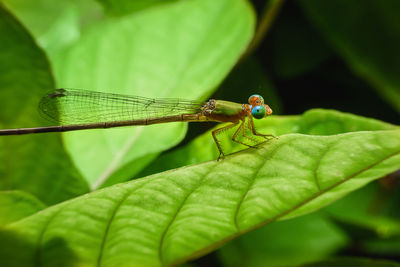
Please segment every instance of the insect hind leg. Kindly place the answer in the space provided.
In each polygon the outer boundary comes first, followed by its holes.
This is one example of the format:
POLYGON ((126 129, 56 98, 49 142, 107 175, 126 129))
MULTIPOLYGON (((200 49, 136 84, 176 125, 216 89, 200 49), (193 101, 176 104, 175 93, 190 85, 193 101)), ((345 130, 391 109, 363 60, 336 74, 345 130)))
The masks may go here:
POLYGON ((218 135, 224 131, 225 131, 236 126, 239 123, 237 122, 215 130, 211 132, 215 143, 216 144, 219 151, 219 155, 217 161, 218 161, 223 158, 224 158, 225 154, 226 153, 224 153, 219 140, 218 141, 217 135, 218 135))

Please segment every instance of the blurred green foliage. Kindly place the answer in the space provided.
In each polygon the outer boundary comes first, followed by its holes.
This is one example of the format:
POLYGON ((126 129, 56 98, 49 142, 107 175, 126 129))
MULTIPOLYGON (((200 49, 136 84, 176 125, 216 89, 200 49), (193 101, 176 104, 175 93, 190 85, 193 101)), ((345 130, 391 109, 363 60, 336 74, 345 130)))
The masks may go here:
POLYGON ((230 141, 232 130, 221 136, 224 150, 235 153, 220 164, 214 161, 218 154, 210 134, 213 124, 195 123, 189 125, 179 123, 166 125, 31 136, 0 137, 0 220, 0 253, 3 266, 58 265, 130 265, 129 261, 153 266, 182 262, 205 254, 248 231, 269 223, 274 204, 279 218, 297 216, 314 211, 373 179, 384 177, 377 183, 373 183, 312 214, 268 225, 234 240, 217 252, 196 261, 191 265, 250 266, 296 266, 310 262, 307 266, 396 266, 391 262, 360 259, 355 257, 382 258, 400 261, 400 193, 398 152, 398 125, 400 121, 400 22, 398 18, 399 2, 395 0, 380 1, 256 0, 147 0, 141 1, 79 0, 2 0, 0 7, 0 128, 32 127, 49 124, 36 113, 38 100, 46 92, 57 87, 70 87, 154 97, 176 97, 204 100, 210 97, 244 103, 250 94, 262 94, 276 114, 285 114, 256 122, 257 130, 281 137, 263 144, 261 149, 240 152, 244 147, 230 141), (346 170, 368 174, 368 179, 357 177, 334 189, 329 189, 304 208, 300 206, 285 214, 287 204, 305 200, 312 190, 303 188, 301 178, 304 171, 320 165, 323 171, 316 186, 324 189, 330 179, 338 180, 346 170), (262 192, 253 204, 235 195, 245 192, 241 178, 258 177, 250 166, 261 160, 266 160, 267 170, 260 171, 260 181, 270 182, 277 173, 281 177, 267 187, 256 183, 255 190, 262 192), (278 142, 288 146, 282 161, 269 165, 267 158, 276 156, 271 150, 278 142), (220 212, 226 208, 235 209, 250 204, 232 225, 231 216, 220 212), (117 183, 190 164, 195 165, 110 187, 117 183), (339 146, 324 157, 319 154, 339 140, 339 146), (101 187, 106 189, 87 194, 91 190, 101 187), (337 109, 359 115, 335 111, 330 109, 337 109), (132 242, 136 237, 143 242, 132 242))
POLYGON ((333 47, 346 61, 356 74, 358 74, 372 84, 379 94, 383 96, 389 104, 390 104, 400 112, 400 80, 399 76, 400 62, 400 55, 397 50, 400 46, 400 22, 398 19, 398 10, 400 10, 400 2, 395 0, 382 1, 364 0, 349 1, 343 0, 339 0, 326 3, 316 0, 307 1, 300 1, 304 9, 309 18, 329 41, 333 47))
POLYGON ((33 214, 47 207, 40 201, 29 193, 21 191, 0 191, 0 225, 8 224, 33 214))
MULTIPOLYGON (((46 204, 54 204, 87 192, 88 188, 86 182, 78 173, 64 149, 59 135, 40 135, 31 137, 25 136, 11 136, 0 139, 0 189, 5 190, 21 190, 32 194, 46 204)), ((4 9, 0 9, 0 33, 1 37, 0 50, 1 69, 0 74, 0 98, 4 101, 0 107, 0 128, 11 128, 21 126, 34 126, 44 122, 37 114, 37 104, 42 94, 54 87, 50 67, 43 52, 35 45, 34 41, 20 24, 4 9), (13 98, 17 101, 9 101, 13 98)))

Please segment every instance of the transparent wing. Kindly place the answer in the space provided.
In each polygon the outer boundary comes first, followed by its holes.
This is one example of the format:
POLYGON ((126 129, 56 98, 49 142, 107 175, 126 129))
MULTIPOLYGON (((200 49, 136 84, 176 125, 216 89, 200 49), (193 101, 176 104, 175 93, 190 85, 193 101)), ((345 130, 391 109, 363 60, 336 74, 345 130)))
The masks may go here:
POLYGON ((41 100, 39 106, 40 113, 46 118, 64 124, 80 124, 143 119, 148 118, 156 118, 184 114, 194 114, 200 112, 203 103, 179 99, 162 98, 158 99, 136 96, 108 93, 97 92, 77 89, 58 89, 45 95, 41 100))

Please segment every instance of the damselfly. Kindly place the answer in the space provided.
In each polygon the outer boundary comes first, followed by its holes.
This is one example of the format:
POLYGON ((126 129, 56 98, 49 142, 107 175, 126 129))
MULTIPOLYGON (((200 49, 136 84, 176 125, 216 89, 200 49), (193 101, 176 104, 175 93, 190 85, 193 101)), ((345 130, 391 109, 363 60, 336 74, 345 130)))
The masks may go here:
POLYGON ((241 104, 228 101, 211 99, 205 103, 179 99, 165 98, 152 98, 74 89, 58 89, 45 95, 39 103, 39 110, 45 117, 61 124, 57 126, 11 129, 0 130, 0 135, 16 135, 37 133, 60 132, 91 129, 106 128, 139 125, 147 125, 170 122, 203 122, 207 121, 222 122, 231 122, 231 124, 212 131, 212 135, 219 151, 219 158, 223 157, 224 153, 217 136, 224 131, 239 125, 232 137, 233 141, 247 146, 251 146, 239 140, 238 135, 255 142, 252 137, 246 135, 246 129, 250 129, 253 135, 268 138, 274 136, 258 133, 255 128, 253 118, 261 119, 272 113, 271 108, 265 104, 262 96, 256 94, 249 97, 248 104, 241 104))

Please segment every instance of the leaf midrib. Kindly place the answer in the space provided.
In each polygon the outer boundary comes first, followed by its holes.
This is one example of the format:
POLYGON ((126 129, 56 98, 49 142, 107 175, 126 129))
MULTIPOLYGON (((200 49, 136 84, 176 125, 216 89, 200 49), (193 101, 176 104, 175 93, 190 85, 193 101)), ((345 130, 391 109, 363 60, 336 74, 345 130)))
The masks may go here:
POLYGON ((323 191, 322 190, 319 182, 318 173, 319 168, 323 158, 325 157, 335 143, 336 142, 332 142, 328 144, 317 159, 317 162, 313 169, 313 177, 316 184, 319 192, 323 191))
POLYGON ((96 266, 100 267, 102 263, 103 254, 109 231, 117 213, 120 208, 127 198, 132 195, 133 192, 138 190, 154 179, 150 179, 138 186, 134 187, 127 191, 114 207, 110 218, 107 223, 102 239, 98 256, 96 266))
POLYGON ((179 213, 189 197, 190 197, 195 190, 198 189, 208 175, 219 165, 215 163, 214 167, 209 169, 199 180, 195 186, 193 186, 193 189, 189 191, 183 199, 174 213, 171 219, 163 231, 160 239, 158 251, 158 257, 161 264, 162 266, 164 263, 163 252, 162 248, 164 243, 165 237, 171 226, 177 217, 179 213))
POLYGON ((260 164, 260 166, 252 176, 250 182, 249 180, 248 185, 244 193, 241 198, 240 198, 237 206, 235 210, 234 217, 233 222, 234 220, 235 229, 236 227, 237 231, 240 231, 237 219, 238 217, 239 211, 251 188, 254 184, 259 172, 266 163, 268 160, 272 159, 276 152, 283 146, 289 144, 287 143, 281 143, 281 144, 275 147, 274 150, 272 150, 270 155, 263 160, 262 164, 260 164))
POLYGON ((63 206, 51 216, 50 217, 45 223, 44 226, 40 232, 38 238, 37 237, 36 247, 34 251, 33 258, 34 266, 38 267, 41 266, 42 266, 41 261, 41 246, 44 235, 50 224, 54 219, 67 205, 63 206))

